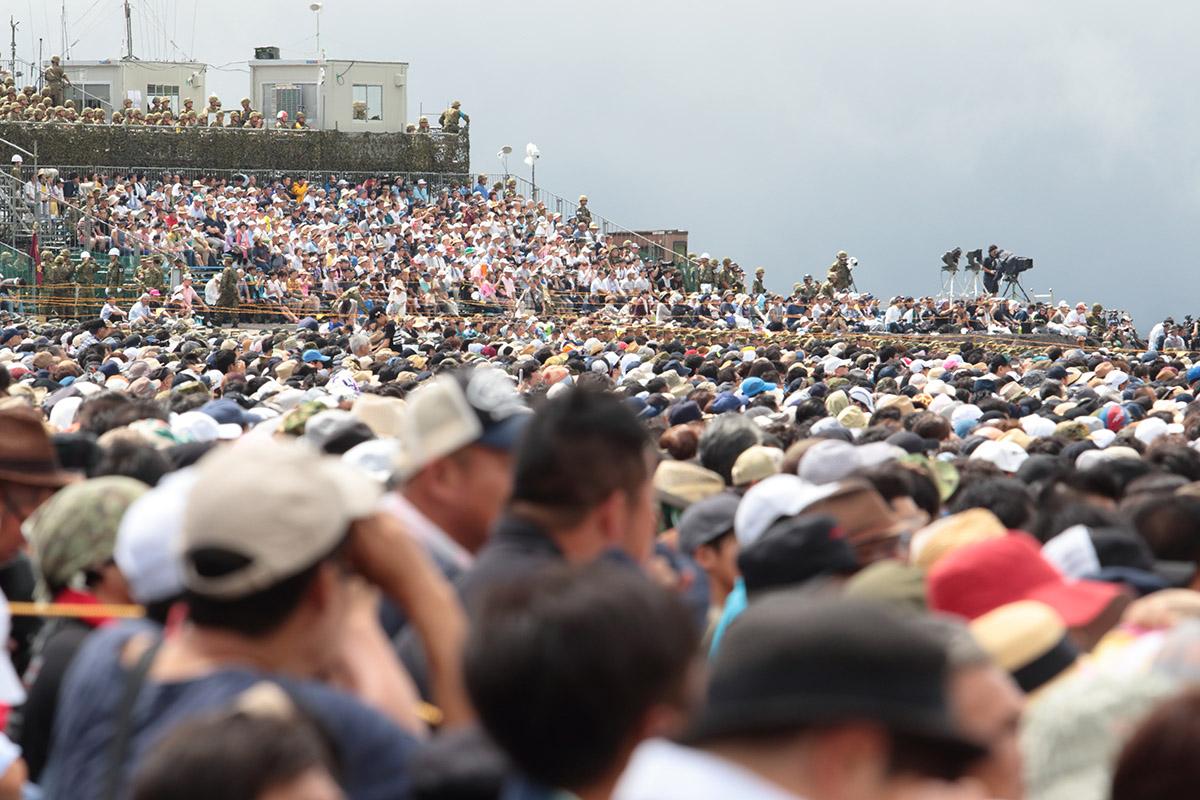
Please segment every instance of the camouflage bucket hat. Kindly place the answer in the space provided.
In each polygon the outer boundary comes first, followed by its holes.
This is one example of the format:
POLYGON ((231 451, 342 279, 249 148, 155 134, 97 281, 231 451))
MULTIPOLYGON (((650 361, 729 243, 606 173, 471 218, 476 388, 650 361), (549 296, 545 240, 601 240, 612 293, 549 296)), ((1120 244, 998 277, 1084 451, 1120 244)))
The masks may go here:
POLYGON ((127 508, 150 488, 139 481, 122 476, 106 476, 74 484, 61 490, 35 511, 24 524, 22 530, 30 545, 32 555, 39 572, 38 593, 43 600, 50 600, 53 593, 65 588, 82 588, 82 580, 87 570, 103 566, 112 559, 118 525, 127 508))

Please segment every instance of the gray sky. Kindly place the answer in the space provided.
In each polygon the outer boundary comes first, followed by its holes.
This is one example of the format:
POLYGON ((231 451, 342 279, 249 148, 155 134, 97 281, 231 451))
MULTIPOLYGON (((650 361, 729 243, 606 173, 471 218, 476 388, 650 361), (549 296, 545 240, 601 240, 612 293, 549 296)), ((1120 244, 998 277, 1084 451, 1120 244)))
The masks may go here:
MULTIPOLYGON (((499 145, 540 145, 539 184, 564 196, 588 193, 595 211, 629 228, 687 228, 692 249, 767 268, 768 284, 780 290, 809 271, 819 276, 840 247, 859 257, 858 285, 879 295, 936 292, 940 253, 958 244, 969 250, 994 242, 1036 260, 1026 287, 1061 298, 1127 307, 1144 330, 1164 313, 1186 314, 1196 305, 1190 232, 1200 206, 1200 101, 1194 45, 1200 26, 1200 4, 1180 2, 1155 3, 922 0, 743 2, 620 0, 581 4, 527 0, 392 3, 328 0, 321 18, 322 45, 329 57, 409 61, 409 118, 438 111, 455 98, 471 116, 474 168, 495 173, 499 145)), ((135 51, 149 57, 171 56, 163 29, 187 55, 216 66, 247 59, 256 45, 279 45, 285 59, 313 54, 315 23, 306 0, 145 0, 135 4, 135 51)), ((119 0, 67 0, 74 59, 118 56, 123 35, 119 0)), ((58 2, 38 1, 17 43, 28 58, 30 34, 59 42, 58 2)), ((208 70, 208 87, 228 100, 246 93, 247 72, 208 70)), ((28 20, 28 1, 5 0, 0 11, 28 20)))

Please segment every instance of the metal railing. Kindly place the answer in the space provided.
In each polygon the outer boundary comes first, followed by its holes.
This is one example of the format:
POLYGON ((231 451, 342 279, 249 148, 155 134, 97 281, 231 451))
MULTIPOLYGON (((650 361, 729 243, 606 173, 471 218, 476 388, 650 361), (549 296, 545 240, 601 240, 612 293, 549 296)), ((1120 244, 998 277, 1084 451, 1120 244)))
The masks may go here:
MULTIPOLYGON (((59 176, 65 178, 72 174, 83 176, 100 175, 107 183, 131 175, 140 175, 149 179, 160 180, 165 176, 178 176, 186 182, 209 179, 231 181, 234 177, 253 178, 258 182, 279 180, 285 177, 298 178, 303 177, 315 186, 323 186, 332 178, 334 183, 341 179, 354 184, 370 179, 391 183, 397 178, 403 178, 406 184, 414 184, 421 179, 426 180, 431 192, 454 184, 463 185, 471 179, 469 173, 446 173, 403 171, 380 172, 376 171, 338 171, 332 172, 301 168, 284 170, 274 169, 213 169, 198 167, 165 168, 161 167, 88 165, 52 165, 42 167, 58 170, 59 176)), ((22 170, 23 177, 34 175, 32 168, 26 165, 22 170)))
MULTIPOLYGON (((643 247, 652 248, 652 252, 660 250, 671 255, 673 262, 692 270, 699 269, 699 262, 679 253, 667 250, 662 245, 627 227, 619 224, 595 212, 589 204, 591 220, 606 238, 617 235, 636 241, 643 247)), ((563 220, 571 220, 575 218, 580 207, 578 203, 539 186, 535 187, 531 182, 521 176, 510 174, 504 178, 516 181, 518 193, 545 205, 548 210, 561 215, 563 220)))

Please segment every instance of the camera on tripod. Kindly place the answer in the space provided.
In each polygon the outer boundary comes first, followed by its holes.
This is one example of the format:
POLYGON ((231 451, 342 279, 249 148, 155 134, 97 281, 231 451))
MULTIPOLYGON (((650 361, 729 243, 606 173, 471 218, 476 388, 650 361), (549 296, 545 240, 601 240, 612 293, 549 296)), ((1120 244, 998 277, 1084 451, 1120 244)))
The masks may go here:
POLYGON ((962 249, 957 247, 943 254, 942 259, 943 265, 942 270, 949 272, 957 272, 960 259, 962 255, 962 249))
POLYGON ((1001 274, 1007 277, 1015 278, 1021 273, 1032 269, 1034 265, 1032 258, 1026 257, 1012 256, 1000 263, 1000 268, 1001 274))

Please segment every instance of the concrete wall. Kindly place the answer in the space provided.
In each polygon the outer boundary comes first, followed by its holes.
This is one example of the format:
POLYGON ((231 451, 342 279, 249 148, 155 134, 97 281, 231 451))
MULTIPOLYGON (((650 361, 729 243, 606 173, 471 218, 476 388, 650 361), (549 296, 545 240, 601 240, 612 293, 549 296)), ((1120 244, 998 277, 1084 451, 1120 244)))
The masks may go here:
POLYGON ((320 173, 355 172, 469 174, 469 137, 465 134, 354 133, 329 131, 252 131, 205 128, 173 129, 103 125, 99 126, 0 122, 0 137, 32 151, 37 146, 41 166, 181 168, 192 170, 228 170, 320 173))

